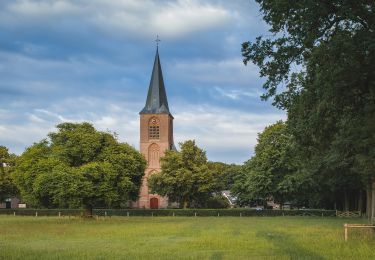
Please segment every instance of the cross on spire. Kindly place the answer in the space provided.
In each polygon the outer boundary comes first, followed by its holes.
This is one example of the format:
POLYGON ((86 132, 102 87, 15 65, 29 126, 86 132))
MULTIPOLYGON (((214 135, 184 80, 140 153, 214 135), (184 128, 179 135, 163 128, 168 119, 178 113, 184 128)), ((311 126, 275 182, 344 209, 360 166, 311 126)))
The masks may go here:
POLYGON ((155 40, 157 44, 157 49, 159 44, 159 43, 161 40, 160 41, 158 34, 156 39, 157 40, 155 40))

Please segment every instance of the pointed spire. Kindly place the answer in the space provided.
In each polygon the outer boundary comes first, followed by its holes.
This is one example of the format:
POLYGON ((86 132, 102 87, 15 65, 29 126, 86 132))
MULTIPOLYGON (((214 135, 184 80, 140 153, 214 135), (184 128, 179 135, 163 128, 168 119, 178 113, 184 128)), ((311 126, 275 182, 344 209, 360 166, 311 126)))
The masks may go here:
POLYGON ((159 55, 158 51, 158 47, 157 47, 154 64, 150 83, 146 102, 145 106, 139 114, 170 114, 168 104, 164 83, 163 78, 159 55))

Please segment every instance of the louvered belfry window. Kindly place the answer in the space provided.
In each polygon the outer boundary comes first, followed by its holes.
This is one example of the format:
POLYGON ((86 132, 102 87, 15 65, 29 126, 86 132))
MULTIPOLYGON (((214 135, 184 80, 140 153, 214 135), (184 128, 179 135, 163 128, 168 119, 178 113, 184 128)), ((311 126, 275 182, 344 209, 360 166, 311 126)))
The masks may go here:
POLYGON ((149 139, 159 139, 160 134, 159 129, 159 120, 157 118, 153 118, 150 120, 149 127, 149 139))

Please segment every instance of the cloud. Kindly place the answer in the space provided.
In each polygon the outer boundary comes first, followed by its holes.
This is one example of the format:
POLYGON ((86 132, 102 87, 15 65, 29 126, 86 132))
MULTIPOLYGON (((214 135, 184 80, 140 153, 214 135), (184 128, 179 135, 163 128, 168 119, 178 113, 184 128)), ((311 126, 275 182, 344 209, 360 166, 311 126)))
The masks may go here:
POLYGON ((3 121, 9 120, 12 116, 12 114, 10 110, 6 109, 1 109, 0 107, 0 122, 3 121))
MULTIPOLYGON (((52 102, 63 99, 67 97, 74 99, 84 93, 91 96, 106 95, 102 98, 111 98, 111 94, 118 97, 124 95, 132 95, 133 92, 127 90, 136 88, 140 83, 131 78, 142 73, 138 66, 122 65, 117 64, 106 61, 97 57, 82 57, 65 60, 57 59, 44 59, 33 57, 29 57, 22 54, 10 52, 5 52, 0 50, 0 61, 1 59, 0 72, 1 79, 0 86, 0 102, 6 103, 10 102, 20 101, 27 96, 28 102, 27 107, 36 102, 43 100, 43 102, 52 102), (10 95, 13 99, 8 99, 10 95), (122 92, 122 94, 115 93, 122 92)), ((88 102, 83 99, 78 102, 88 102)), ((77 102, 75 99, 71 105, 77 102)), ((91 105, 86 103, 87 106, 91 105)))
MULTIPOLYGON (((189 139, 195 139, 200 147, 207 151, 209 160, 222 161, 230 163, 241 163, 250 158, 254 147, 256 143, 257 133, 263 131, 264 127, 281 119, 285 119, 285 115, 279 112, 262 114, 244 112, 239 110, 218 107, 213 105, 195 106, 183 104, 174 107, 174 132, 176 144, 189 139), (237 151, 229 153, 225 151, 237 151)), ((11 152, 22 153, 24 148, 46 137, 49 132, 54 131, 57 124, 63 122, 91 122, 98 130, 116 132, 120 141, 129 143, 138 149, 139 145, 139 106, 127 106, 122 103, 80 97, 77 99, 87 99, 86 104, 90 102, 93 106, 86 110, 84 102, 78 102, 74 108, 68 106, 71 100, 65 100, 55 104, 53 108, 34 109, 24 120, 24 124, 4 123, 0 124, 0 144, 11 145, 11 152)))
POLYGON ((139 113, 146 98, 154 54, 154 37, 158 33, 162 40, 160 51, 170 107, 175 119, 175 142, 193 139, 206 151, 210 160, 241 163, 250 157, 258 134, 265 126, 285 117, 284 113, 276 110, 266 103, 258 101, 262 83, 258 75, 258 68, 251 64, 244 66, 240 52, 241 42, 250 39, 263 30, 264 26, 259 24, 261 17, 257 14, 255 4, 244 0, 233 1, 219 0, 206 1, 196 0, 15 0, 0 2, 0 143, 9 147, 12 152, 22 153, 27 146, 46 137, 61 122, 91 122, 99 130, 116 132, 120 141, 139 147, 139 113))
POLYGON ((266 126, 272 124, 281 119, 285 119, 285 114, 280 112, 266 113, 259 114, 246 112, 234 109, 222 108, 214 106, 205 106, 193 107, 186 106, 174 108, 177 109, 174 122, 175 126, 175 139, 179 142, 189 139, 195 139, 200 146, 207 151, 209 160, 220 160, 229 163, 241 163, 250 158, 253 153, 253 150, 257 142, 257 134, 263 131, 266 126), (230 153, 225 151, 238 151, 230 153), (219 153, 220 156, 216 157, 219 153))
POLYGON ((220 96, 231 99, 232 100, 238 100, 244 98, 249 98, 247 97, 254 98, 258 98, 260 97, 262 93, 259 91, 251 91, 253 92, 248 91, 244 91, 237 89, 233 89, 227 90, 223 88, 218 87, 214 87, 215 90, 220 96))
POLYGON ((38 124, 40 123, 44 123, 45 121, 45 120, 37 116, 38 115, 31 114, 29 117, 29 121, 32 123, 38 124))
POLYGON ((155 34, 160 34, 165 38, 176 38, 192 33, 206 30, 223 25, 230 20, 230 13, 219 5, 210 4, 195 0, 161 1, 142 0, 144 1, 126 0, 107 1, 101 0, 83 0, 79 1, 71 0, 62 0, 56 1, 48 0, 44 1, 28 0, 17 0, 9 3, 2 13, 7 16, 1 20, 5 21, 10 24, 14 24, 22 25, 25 21, 29 21, 30 23, 43 25, 43 21, 53 18, 52 27, 60 27, 65 24, 68 26, 71 24, 68 20, 78 20, 91 26, 104 30, 108 33, 123 33, 130 32, 132 35, 137 34, 143 37, 154 37, 155 34), (14 17, 20 18, 18 23, 14 17))
POLYGON ((52 17, 56 17, 56 15, 63 15, 77 13, 79 10, 76 5, 73 4, 73 2, 60 0, 56 1, 47 0, 47 1, 20 0, 19 0, 17 1, 12 1, 8 6, 8 11, 22 15, 32 17, 38 17, 38 18, 47 16, 52 17))
POLYGON ((11 152, 19 154, 23 152, 25 148, 33 144, 34 143, 46 138, 46 134, 54 129, 54 126, 47 122, 35 122, 32 118, 21 124, 7 123, 2 122, 0 125, 0 143, 5 146, 9 147, 11 152))
POLYGON ((119 125, 118 119, 116 117, 110 116, 104 116, 95 121, 96 126, 97 125, 100 125, 101 127, 105 127, 109 129, 113 129, 115 127, 119 125))
POLYGON ((201 60, 179 60, 168 66, 172 67, 173 71, 172 75, 176 78, 178 77, 182 80, 188 80, 201 83, 208 83, 218 85, 228 84, 239 85, 247 85, 254 81, 259 81, 258 70, 255 66, 249 64, 249 66, 244 66, 242 60, 239 56, 238 58, 232 58, 220 60, 209 59, 201 60))
POLYGON ((48 120, 49 122, 53 121, 58 122, 71 121, 75 121, 77 120, 68 119, 61 115, 44 109, 35 109, 35 112, 39 114, 39 118, 38 116, 34 115, 34 117, 37 117, 44 122, 48 120), (43 117, 47 120, 45 120, 41 118, 40 117, 42 117, 43 117))
POLYGON ((229 13, 222 7, 199 3, 198 1, 188 0, 182 0, 175 2, 171 2, 160 12, 156 12, 151 21, 154 25, 154 29, 167 37, 176 35, 177 36, 187 34, 191 32, 204 30, 225 24, 229 19, 229 13))
POLYGON ((107 8, 107 11, 98 13, 91 19, 97 26, 103 28, 107 31, 128 31, 148 37, 151 35, 160 34, 164 38, 168 39, 181 37, 192 33, 206 30, 220 26, 228 22, 230 18, 230 14, 221 6, 205 4, 195 0, 179 0, 177 1, 144 1, 135 3, 134 1, 120 1, 120 4, 113 4, 113 8, 107 8))

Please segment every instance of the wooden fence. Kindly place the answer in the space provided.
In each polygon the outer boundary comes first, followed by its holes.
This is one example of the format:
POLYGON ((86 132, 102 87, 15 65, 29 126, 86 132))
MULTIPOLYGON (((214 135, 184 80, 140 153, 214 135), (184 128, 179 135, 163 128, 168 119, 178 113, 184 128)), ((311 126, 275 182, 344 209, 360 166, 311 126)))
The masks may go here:
POLYGON ((336 216, 339 217, 347 217, 345 218, 352 217, 354 218, 361 217, 361 211, 336 211, 336 216))
POLYGON ((348 229, 351 228, 369 229, 371 229, 373 231, 375 231, 375 225, 367 224, 344 224, 344 237, 346 242, 348 239, 348 229))

